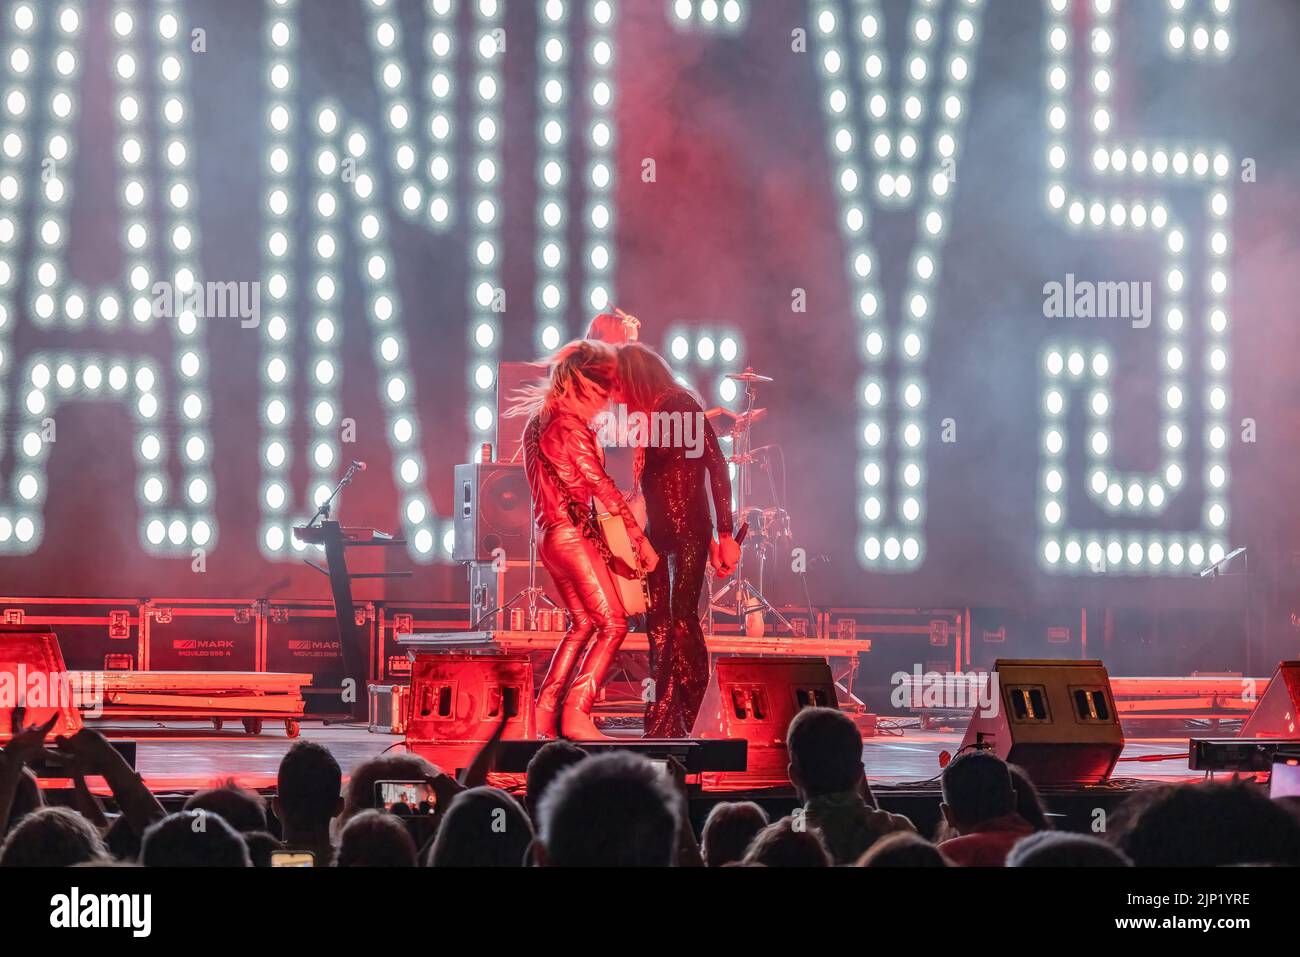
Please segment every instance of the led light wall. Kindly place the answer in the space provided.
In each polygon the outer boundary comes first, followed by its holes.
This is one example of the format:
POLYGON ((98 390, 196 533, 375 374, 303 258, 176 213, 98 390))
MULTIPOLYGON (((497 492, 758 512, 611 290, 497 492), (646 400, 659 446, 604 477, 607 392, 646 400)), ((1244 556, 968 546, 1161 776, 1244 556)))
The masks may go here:
POLYGON ((913 570, 924 561, 926 542, 926 389, 924 362, 936 317, 931 313, 932 288, 941 270, 950 199, 960 155, 966 92, 972 79, 983 5, 981 0, 960 0, 946 5, 932 0, 915 0, 907 18, 906 54, 896 69, 890 67, 883 12, 877 0, 855 0, 850 4, 813 0, 810 33, 818 61, 841 232, 847 252, 847 273, 859 325, 858 338, 864 373, 856 389, 861 412, 857 439, 859 488, 857 511, 859 561, 867 568, 885 571, 913 570), (910 273, 901 304, 886 303, 879 275, 879 259, 872 234, 872 211, 877 208, 915 210, 918 237, 909 258, 910 273), (896 358, 902 375, 892 376, 887 370, 896 358))
POLYGON ((0 500, 0 552, 28 554, 42 544, 47 457, 57 437, 57 412, 64 403, 81 399, 115 399, 130 407, 137 424, 134 438, 141 545, 149 555, 184 555, 213 546, 218 532, 213 507, 206 352, 199 332, 202 304, 210 301, 199 273, 188 86, 185 51, 189 36, 181 2, 160 0, 144 13, 136 4, 116 3, 109 8, 110 59, 114 81, 116 191, 122 226, 123 275, 117 284, 86 290, 71 280, 66 256, 75 158, 84 6, 71 0, 59 3, 19 3, 9 6, 0 173, 0 386, 8 375, 22 374, 21 408, 15 410, 17 457, 8 495, 0 500), (25 296, 25 312, 37 327, 78 329, 94 323, 121 336, 121 355, 89 350, 32 354, 20 371, 12 361, 10 343, 19 296, 25 296), (173 348, 172 368, 165 373, 150 360, 131 356, 133 345, 161 333, 173 348), (18 253, 27 243, 29 273, 18 275, 18 253), (155 96, 144 96, 146 73, 154 73, 155 96), (172 480, 171 457, 178 459, 179 487, 172 480), (145 115, 156 102, 157 117, 145 115))
MULTIPOLYGON (((1143 334, 1160 335, 1160 468, 1150 473, 1121 470, 1112 456, 1116 418, 1112 357, 1104 347, 1082 343, 1050 342, 1044 351, 1039 515, 1042 567, 1060 573, 1186 574, 1225 557, 1228 520, 1228 295, 1230 286, 1231 200, 1235 160, 1226 146, 1209 142, 1173 142, 1119 135, 1114 103, 1115 4, 1110 0, 1091 0, 1088 32, 1077 31, 1068 0, 1045 0, 1047 166, 1047 206, 1065 229, 1108 243, 1156 242, 1164 252, 1160 289, 1163 312, 1143 334), (1113 515, 1162 515, 1185 489, 1193 446, 1202 447, 1205 495, 1201 527, 1189 533, 1121 531, 1117 528, 1081 528, 1071 524, 1067 506, 1072 477, 1103 511, 1113 515), (1087 411, 1086 447, 1087 475, 1071 477, 1065 463, 1069 440, 1066 418, 1072 401, 1083 401, 1087 411), (1195 229, 1177 219, 1169 196, 1178 189, 1194 189, 1204 197, 1205 227, 1195 229), (1206 326, 1204 355, 1190 351, 1187 326, 1199 318, 1206 326), (1203 405, 1204 435, 1190 436, 1186 411, 1197 401, 1203 405), (1189 366, 1200 361, 1204 386, 1194 394, 1188 383, 1189 366), (1077 44, 1083 44, 1084 80, 1076 89, 1073 66, 1077 44), (1190 270, 1191 244, 1198 244, 1205 273, 1190 270), (1081 121, 1086 152, 1078 158, 1072 148, 1081 121), (1202 318, 1191 313, 1191 298, 1205 304, 1202 318)), ((1212 47, 1221 56, 1229 51, 1228 1, 1214 2, 1215 19, 1212 47)), ((1181 49, 1186 2, 1170 0, 1169 51, 1181 49)), ((1209 39, 1192 43, 1206 52, 1209 39)))

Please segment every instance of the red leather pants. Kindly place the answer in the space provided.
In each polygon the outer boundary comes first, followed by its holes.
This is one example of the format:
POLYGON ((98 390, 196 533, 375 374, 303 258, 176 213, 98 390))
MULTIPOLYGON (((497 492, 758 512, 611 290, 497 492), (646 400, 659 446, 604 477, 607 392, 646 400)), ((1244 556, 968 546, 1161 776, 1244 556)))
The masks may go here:
POLYGON ((594 545, 584 538, 579 528, 559 526, 541 531, 539 542, 539 557, 552 578, 562 603, 570 617, 570 627, 555 652, 538 694, 537 707, 557 711, 563 699, 564 706, 589 713, 629 627, 606 564, 594 545))

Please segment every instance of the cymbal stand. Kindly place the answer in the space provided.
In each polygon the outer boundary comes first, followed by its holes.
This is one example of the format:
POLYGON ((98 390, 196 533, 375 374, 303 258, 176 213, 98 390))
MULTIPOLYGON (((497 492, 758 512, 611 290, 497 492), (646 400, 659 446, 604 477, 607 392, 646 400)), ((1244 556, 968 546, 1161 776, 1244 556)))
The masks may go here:
MULTIPOLYGON (((743 546, 735 576, 718 590, 710 594, 709 603, 710 619, 714 610, 737 614, 743 628, 747 616, 755 612, 769 612, 788 630, 793 630, 791 623, 763 594, 760 587, 745 577, 745 557, 743 546), (730 605, 722 602, 730 591, 730 605)), ((750 467, 755 459, 750 432, 757 395, 756 383, 748 380, 745 384, 746 410, 738 426, 733 432, 733 461, 737 463, 736 514, 743 518, 750 489, 750 467)))

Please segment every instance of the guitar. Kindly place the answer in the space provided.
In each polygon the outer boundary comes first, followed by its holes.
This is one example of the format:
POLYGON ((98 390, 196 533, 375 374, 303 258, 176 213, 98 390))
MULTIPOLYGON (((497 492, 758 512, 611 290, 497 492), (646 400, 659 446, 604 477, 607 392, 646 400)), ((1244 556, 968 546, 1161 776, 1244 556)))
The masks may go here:
POLYGON ((598 516, 598 524, 609 550, 618 563, 610 565, 610 574, 620 598, 625 616, 633 616, 645 613, 651 605, 648 578, 641 569, 640 560, 634 549, 625 524, 620 516, 602 512, 598 516))
MULTIPOLYGON (((610 552, 618 564, 610 565, 610 574, 617 590, 626 616, 644 614, 652 606, 647 576, 639 573, 639 557, 634 551, 626 526, 620 517, 601 511, 598 515, 598 524, 610 552)), ((749 527, 746 521, 735 536, 736 545, 743 545, 749 527)))

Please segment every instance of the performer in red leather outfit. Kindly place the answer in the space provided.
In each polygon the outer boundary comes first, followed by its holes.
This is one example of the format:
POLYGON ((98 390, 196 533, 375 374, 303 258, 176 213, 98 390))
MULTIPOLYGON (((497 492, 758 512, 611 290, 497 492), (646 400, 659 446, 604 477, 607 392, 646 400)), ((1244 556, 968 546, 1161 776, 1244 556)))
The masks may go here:
POLYGON ((524 459, 539 535, 538 555, 552 578, 572 624, 555 652, 535 705, 538 737, 559 734, 570 738, 589 739, 602 737, 591 719, 591 709, 629 626, 605 560, 587 531, 592 499, 622 518, 647 570, 655 568, 658 558, 617 487, 604 470, 600 448, 589 422, 606 406, 617 371, 613 349, 601 343, 580 341, 565 346, 550 361, 547 383, 524 391, 524 398, 511 412, 531 415, 524 434, 524 459))
MULTIPOLYGON (((655 419, 683 422, 678 441, 638 448, 637 484, 645 498, 648 539, 662 560, 649 576, 650 606, 647 616, 651 677, 651 700, 646 704, 645 737, 672 738, 689 737, 708 683, 708 653, 698 611, 706 564, 711 564, 719 578, 733 573, 741 552, 732 535, 731 488, 727 462, 697 397, 678 382, 660 355, 634 342, 618 347, 619 382, 614 399, 626 402, 628 414, 642 413, 653 427, 655 419), (709 492, 720 538, 714 542, 709 492)), ((665 438, 652 429, 648 437, 652 442, 665 438)))

